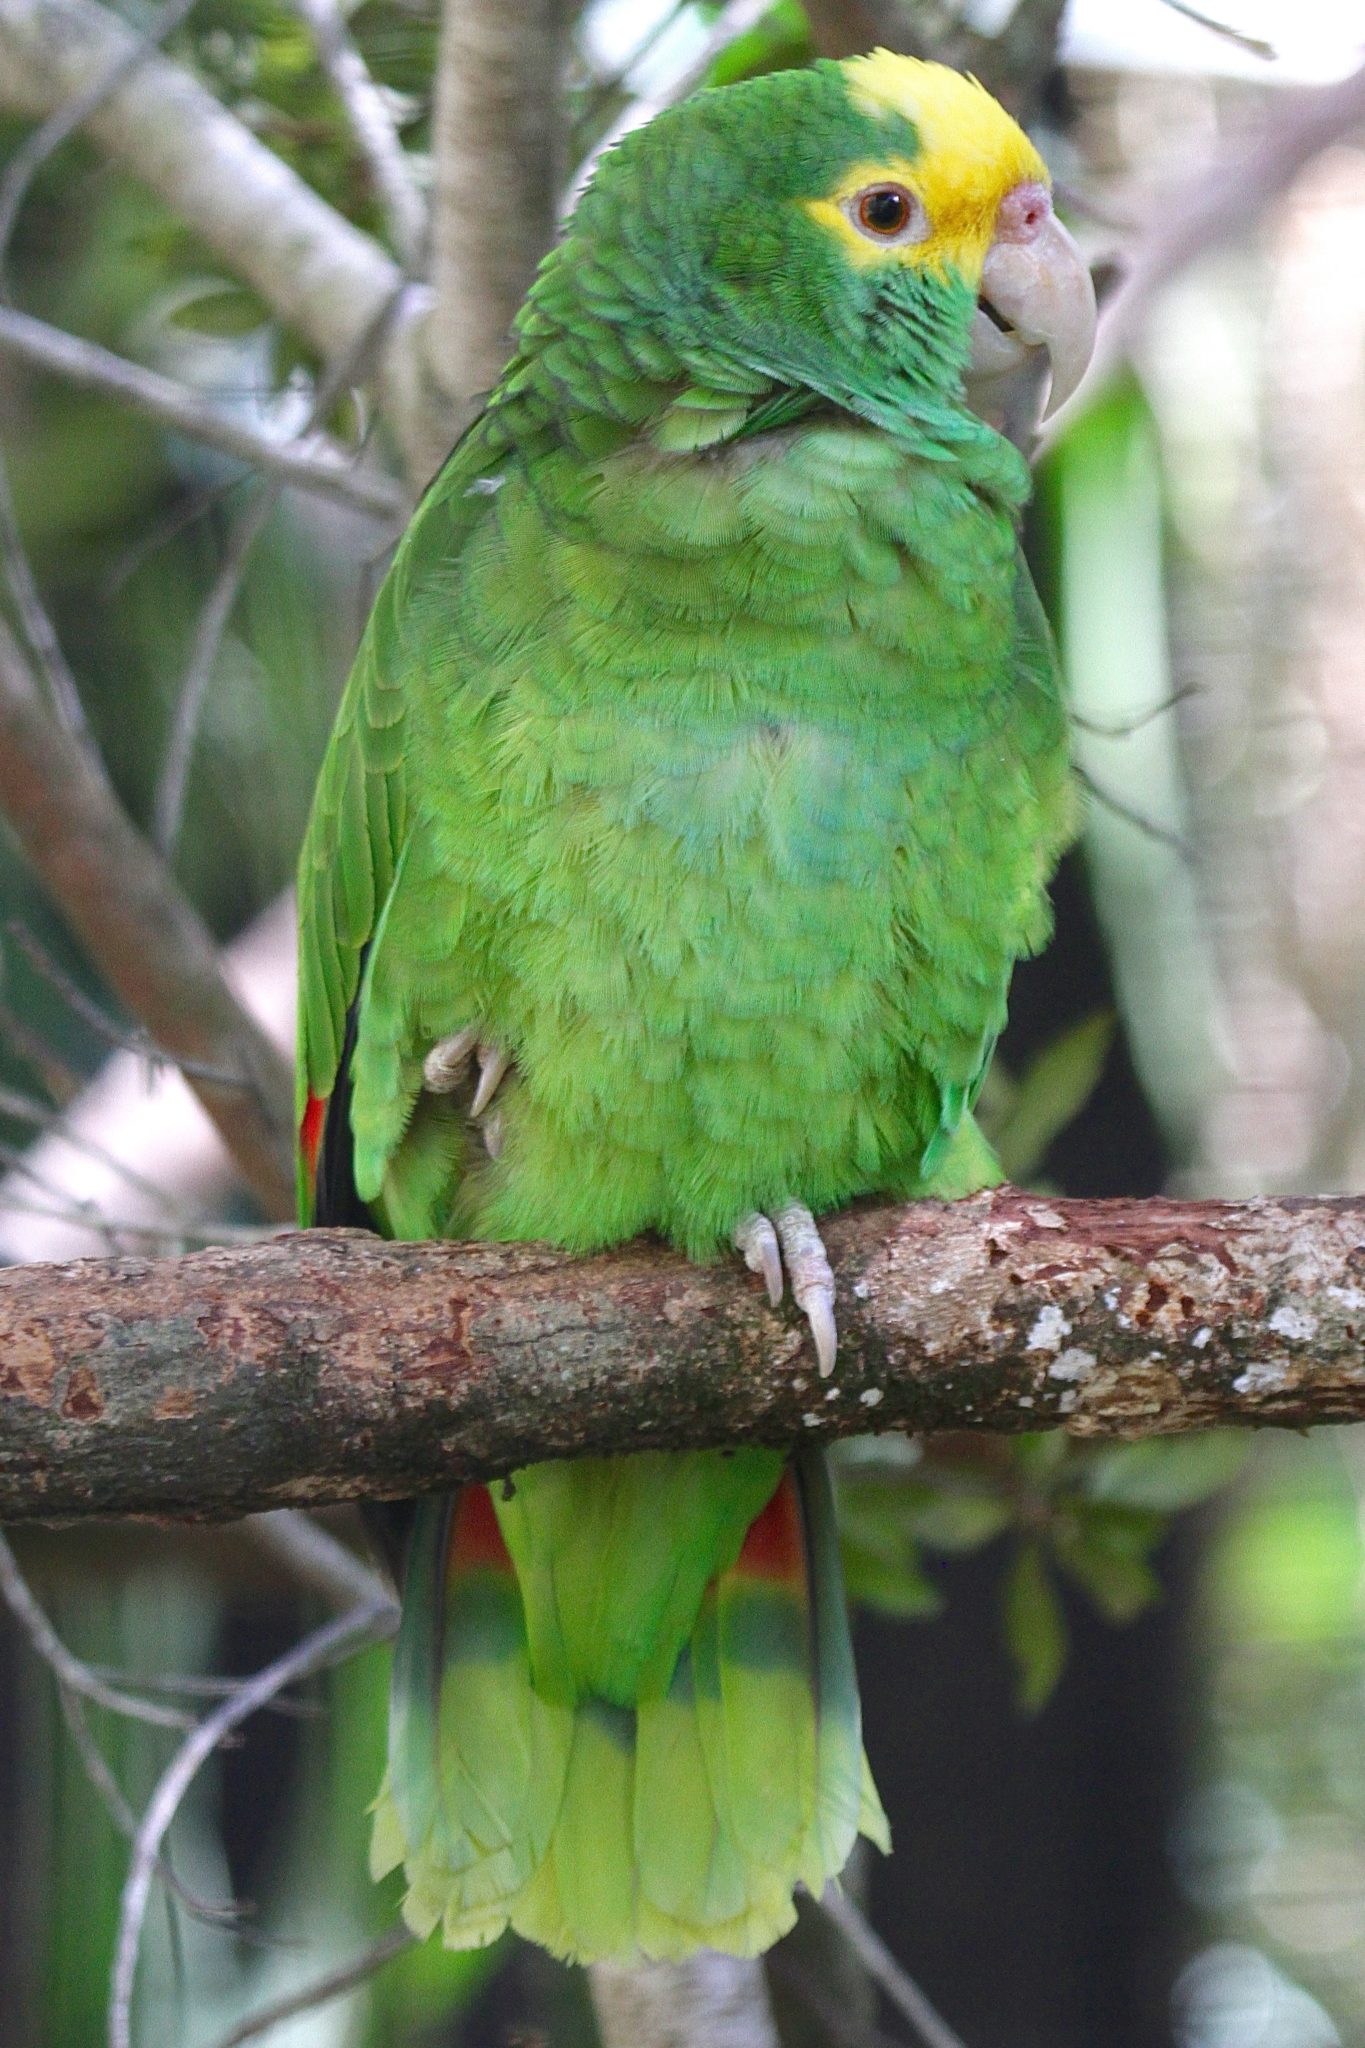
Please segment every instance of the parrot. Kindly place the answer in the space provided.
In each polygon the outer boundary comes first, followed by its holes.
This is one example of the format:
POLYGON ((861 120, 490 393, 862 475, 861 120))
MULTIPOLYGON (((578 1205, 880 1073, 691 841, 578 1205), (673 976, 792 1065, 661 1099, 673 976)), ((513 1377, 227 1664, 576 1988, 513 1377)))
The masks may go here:
MULTIPOLYGON (((739 1253, 777 1308, 789 1287, 822 1375, 837 1370, 836 1286, 817 1218, 860 1195, 957 1197, 1001 1178, 972 1110, 1003 1021, 1012 966, 1048 938, 1050 873, 1076 826, 1065 711, 1047 625, 1019 546, 1028 464, 969 402, 971 378, 1049 366, 1054 406, 1078 384, 1094 343, 1094 291, 1032 141, 980 84, 949 69, 882 50, 697 92, 608 150, 516 317, 507 367, 419 503, 375 602, 322 766, 300 860, 299 1180, 302 1223, 360 1225, 394 1239, 540 1240, 583 1253, 652 1232, 698 1262, 739 1253)), ((408 1927, 470 1949, 512 1930, 570 1961, 760 1954, 794 1923, 796 1893, 836 1882, 860 1832, 887 1850, 888 1829, 865 1758, 830 1479, 818 1450, 739 1446, 542 1462, 408 1506, 384 1779, 373 1814, 373 1876, 401 1869, 408 1927)))

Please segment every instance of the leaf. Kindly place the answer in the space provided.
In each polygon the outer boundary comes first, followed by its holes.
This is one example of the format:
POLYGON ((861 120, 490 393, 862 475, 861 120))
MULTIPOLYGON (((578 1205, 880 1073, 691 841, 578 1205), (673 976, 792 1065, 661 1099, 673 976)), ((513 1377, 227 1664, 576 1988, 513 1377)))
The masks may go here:
POLYGON ((1084 1480, 1084 1491, 1091 1500, 1166 1512, 1192 1507, 1210 1497, 1237 1476, 1245 1460, 1247 1445, 1244 1435, 1230 1431, 1207 1431, 1171 1438, 1119 1443, 1092 1454, 1084 1480))
POLYGON ((1006 1642, 1016 1669, 1016 1697, 1021 1710, 1032 1715, 1040 1712, 1051 1696, 1063 1670, 1068 1646, 1068 1631, 1060 1600, 1038 1540, 1030 1540, 1020 1548, 1009 1568, 1003 1586, 1003 1613, 1006 1642))
MULTIPOLYGON (((1057 1531, 1054 1536, 1054 1549, 1060 1565, 1083 1589, 1093 1603, 1107 1619, 1117 1624, 1129 1623, 1161 1597, 1162 1585, 1139 1549, 1111 1539, 1105 1527, 1080 1525, 1067 1532, 1057 1531)), ((1151 1540, 1160 1540, 1159 1527, 1151 1540)))
POLYGON ((932 1489, 919 1483, 907 1505, 907 1516, 917 1538, 935 1549, 952 1554, 976 1551, 1002 1532, 1014 1518, 1013 1506, 997 1494, 980 1491, 959 1491, 947 1486, 932 1489))
POLYGON ((1017 1184, 1025 1184, 1038 1173, 1051 1146, 1084 1107, 1100 1081, 1114 1037, 1115 1019, 1111 1010, 1097 1010, 1060 1034, 1037 1054, 1016 1083, 1004 1118, 991 1135, 1006 1177, 1017 1184))
POLYGON ((192 284, 174 297, 174 303, 163 303, 162 316, 170 326, 214 338, 236 338, 256 332, 268 323, 270 315, 260 299, 253 293, 235 284, 206 281, 199 285, 192 284))
POLYGON ((912 1549, 893 1552, 863 1541, 857 1534, 845 1532, 841 1541, 846 1590, 850 1601, 864 1604, 900 1620, 926 1619, 942 1611, 942 1594, 925 1573, 912 1549))

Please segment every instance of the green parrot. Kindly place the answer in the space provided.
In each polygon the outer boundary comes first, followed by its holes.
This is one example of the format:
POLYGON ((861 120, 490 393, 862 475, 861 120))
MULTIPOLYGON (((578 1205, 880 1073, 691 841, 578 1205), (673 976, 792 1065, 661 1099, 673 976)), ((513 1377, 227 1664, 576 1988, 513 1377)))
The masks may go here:
MULTIPOLYGON (((380 594, 338 716, 301 859, 300 1185, 303 1221, 361 1223, 397 1238, 543 1239, 586 1252, 655 1229, 696 1260, 737 1246, 777 1303, 789 1283, 825 1374, 836 1364, 835 1288, 815 1217, 857 1195, 959 1195, 1000 1177, 971 1110, 1003 1018, 1012 965, 1048 935, 1047 881, 1073 825, 1065 720, 1046 628, 1017 545, 1026 463, 966 402, 966 382, 1050 354, 1054 401, 1077 382, 1093 343, 1094 299, 1032 143, 975 81, 880 51, 699 94, 610 151, 520 312, 508 368, 420 504, 380 594)), ((409 1926, 467 1948, 513 1928, 567 1959, 761 1952, 792 1924, 798 1883, 817 1893, 842 1870, 858 1831, 889 1845, 865 1759, 829 1483, 819 1454, 743 1448, 540 1464, 412 1510, 373 1871, 404 1868, 409 1926)))

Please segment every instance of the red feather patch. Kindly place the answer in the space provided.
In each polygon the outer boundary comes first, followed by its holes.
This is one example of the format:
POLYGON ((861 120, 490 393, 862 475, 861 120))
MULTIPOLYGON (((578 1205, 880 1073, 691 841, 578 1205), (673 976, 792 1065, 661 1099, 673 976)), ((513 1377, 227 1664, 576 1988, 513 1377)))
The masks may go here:
POLYGON ((323 1133, 328 1098, 310 1094, 300 1125, 299 1138, 300 1148, 311 1177, 316 1173, 317 1159, 323 1133))
POLYGON ((735 1569, 742 1576, 800 1582, 805 1578, 805 1557, 799 1506, 794 1475, 789 1470, 784 1475, 775 1493, 748 1530, 735 1569))
POLYGON ((510 1573, 512 1567, 488 1488, 480 1483, 462 1488, 452 1522, 447 1557, 447 1572, 463 1569, 491 1568, 510 1573))

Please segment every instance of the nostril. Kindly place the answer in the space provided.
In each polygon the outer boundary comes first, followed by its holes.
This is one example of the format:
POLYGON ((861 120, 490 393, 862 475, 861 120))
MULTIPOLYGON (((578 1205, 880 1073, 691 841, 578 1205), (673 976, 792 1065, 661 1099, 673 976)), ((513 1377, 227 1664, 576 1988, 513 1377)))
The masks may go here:
POLYGON ((996 220, 996 240, 1027 242, 1036 238, 1052 216, 1051 198, 1046 186, 1035 180, 1015 186, 1001 201, 996 220))

